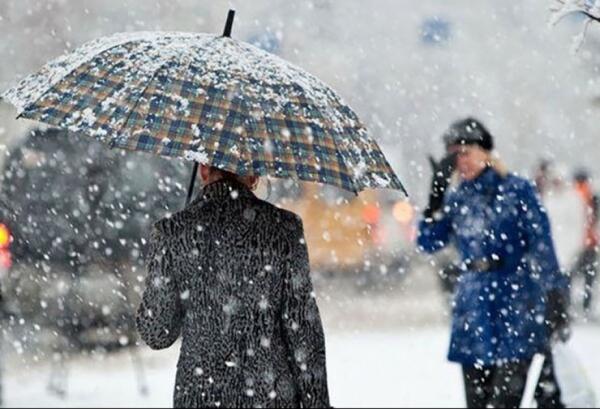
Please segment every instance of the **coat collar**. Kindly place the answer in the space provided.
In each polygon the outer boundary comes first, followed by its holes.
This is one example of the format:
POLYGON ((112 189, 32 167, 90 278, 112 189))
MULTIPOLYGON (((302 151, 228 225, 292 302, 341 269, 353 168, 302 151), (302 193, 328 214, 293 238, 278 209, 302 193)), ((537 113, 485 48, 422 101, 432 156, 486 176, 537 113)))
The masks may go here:
POLYGON ((232 179, 221 179, 204 186, 194 202, 195 203, 201 200, 205 201, 210 200, 233 200, 241 198, 254 198, 255 196, 253 192, 248 187, 242 183, 232 179))
POLYGON ((476 191, 480 191, 492 185, 497 183, 500 176, 492 167, 488 166, 475 178, 469 181, 465 181, 461 182, 462 188, 471 189, 476 191))

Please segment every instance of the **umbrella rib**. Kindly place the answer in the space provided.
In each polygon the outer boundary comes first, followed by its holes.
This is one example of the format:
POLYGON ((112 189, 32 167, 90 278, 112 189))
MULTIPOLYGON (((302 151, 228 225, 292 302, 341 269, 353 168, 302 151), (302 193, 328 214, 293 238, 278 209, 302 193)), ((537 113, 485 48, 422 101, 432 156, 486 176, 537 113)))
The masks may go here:
POLYGON ((80 63, 75 66, 66 74, 62 76, 49 86, 34 100, 25 106, 23 108, 17 117, 17 119, 21 117, 23 113, 45 96, 49 92, 59 83, 72 74, 83 65, 87 63, 92 59, 97 57, 118 47, 139 40, 135 39, 126 39, 126 40, 110 46, 104 49, 97 53, 92 54, 87 59, 80 61, 80 63))
POLYGON ((119 130, 115 134, 111 140, 111 149, 112 147, 112 141, 114 141, 114 138, 119 136, 124 129, 126 128, 129 121, 136 108, 154 79, 159 71, 161 70, 167 65, 173 61, 174 57, 172 57, 160 64, 157 68, 153 73, 151 77, 145 85, 141 93, 139 98, 135 101, 126 118, 119 130))
MULTIPOLYGON (((329 132, 329 136, 330 136, 334 145, 336 154, 339 154, 343 159, 343 157, 337 143, 336 139, 329 132)), ((357 196, 360 190, 353 177, 351 179, 353 191, 357 196)), ((350 176, 348 167, 344 161, 340 161, 340 165, 346 172, 350 176)), ((245 108, 247 112, 251 112, 245 100, 242 100, 242 104, 245 108)), ((297 172, 294 172, 298 180, 303 180, 297 172)), ((326 117, 321 116, 321 120, 327 121, 326 117)), ((246 147, 249 148, 248 141, 246 137, 246 147)), ((306 180, 311 181, 311 178, 306 180)), ((317 105, 316 103, 313 105, 317 105)), ((301 88, 304 89, 304 87, 301 88)))

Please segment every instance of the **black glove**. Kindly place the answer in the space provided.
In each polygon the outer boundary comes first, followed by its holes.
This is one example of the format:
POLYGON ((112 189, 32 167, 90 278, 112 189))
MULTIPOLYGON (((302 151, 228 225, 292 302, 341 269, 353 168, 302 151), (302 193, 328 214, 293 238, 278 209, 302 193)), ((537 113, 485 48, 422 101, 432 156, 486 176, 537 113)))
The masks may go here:
POLYGON ((557 290, 552 290, 547 294, 546 311, 546 317, 545 321, 551 334, 551 338, 554 340, 559 340, 565 343, 570 337, 571 333, 569 323, 569 316, 568 312, 569 298, 565 291, 557 290))
POLYGON ((442 208, 444 200, 444 196, 455 168, 456 154, 455 153, 447 155, 438 162, 436 162, 430 155, 429 159, 433 174, 432 178, 428 205, 424 212, 425 218, 431 218, 434 212, 435 212, 442 208))

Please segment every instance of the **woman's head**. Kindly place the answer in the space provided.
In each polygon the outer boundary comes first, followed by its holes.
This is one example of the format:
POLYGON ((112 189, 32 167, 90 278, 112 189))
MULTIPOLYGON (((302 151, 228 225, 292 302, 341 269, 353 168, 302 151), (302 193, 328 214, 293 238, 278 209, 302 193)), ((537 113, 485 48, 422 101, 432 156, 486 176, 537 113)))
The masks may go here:
POLYGON ((492 155, 494 144, 492 136, 483 124, 476 119, 469 117, 452 123, 444 134, 443 138, 445 143, 447 152, 456 154, 456 170, 461 178, 467 180, 471 180, 475 178, 488 166, 492 165, 495 161, 492 155))
POLYGON ((491 152, 485 150, 477 145, 452 145, 448 147, 448 152, 456 154, 456 170, 461 178, 465 180, 474 180, 486 167, 491 165, 492 160, 491 156, 491 152))
POLYGON ((236 181, 246 186, 251 190, 255 190, 258 184, 259 180, 259 176, 242 176, 204 164, 200 164, 199 175, 204 186, 217 181, 227 179, 236 181))

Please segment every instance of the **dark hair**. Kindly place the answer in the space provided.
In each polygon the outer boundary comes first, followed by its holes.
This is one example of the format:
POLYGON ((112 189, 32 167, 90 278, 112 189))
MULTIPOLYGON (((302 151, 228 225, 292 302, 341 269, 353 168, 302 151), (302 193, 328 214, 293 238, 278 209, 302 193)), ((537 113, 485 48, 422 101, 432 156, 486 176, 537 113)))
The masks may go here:
POLYGON ((453 122, 442 137, 447 148, 454 145, 477 145, 485 150, 490 151, 494 149, 494 144, 492 136, 485 126, 478 120, 472 117, 469 117, 453 122))
POLYGON ((210 166, 210 170, 213 172, 218 172, 222 177, 225 180, 236 182, 247 186, 247 183, 245 179, 244 181, 244 176, 239 175, 229 171, 225 170, 219 168, 214 166, 210 166))
POLYGON ((582 183, 587 181, 590 179, 590 175, 586 168, 578 168, 574 173, 573 177, 576 182, 582 183))

